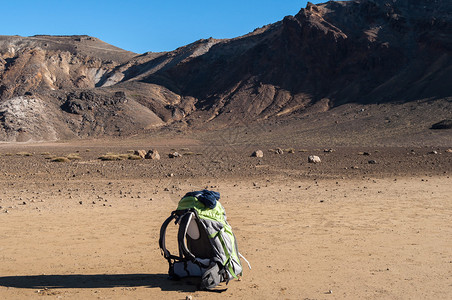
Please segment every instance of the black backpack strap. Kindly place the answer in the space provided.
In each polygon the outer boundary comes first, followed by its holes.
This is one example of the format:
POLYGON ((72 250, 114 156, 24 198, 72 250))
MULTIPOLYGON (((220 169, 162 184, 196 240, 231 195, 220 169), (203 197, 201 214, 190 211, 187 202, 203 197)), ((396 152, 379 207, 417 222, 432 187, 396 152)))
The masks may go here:
POLYGON ((178 217, 176 213, 176 211, 173 211, 170 216, 164 222, 161 227, 160 231, 159 246, 162 252, 163 252, 163 256, 167 259, 170 264, 171 265, 172 265, 172 261, 170 260, 179 260, 182 258, 177 256, 172 255, 166 247, 165 240, 166 230, 168 225, 172 220, 177 218, 178 217))

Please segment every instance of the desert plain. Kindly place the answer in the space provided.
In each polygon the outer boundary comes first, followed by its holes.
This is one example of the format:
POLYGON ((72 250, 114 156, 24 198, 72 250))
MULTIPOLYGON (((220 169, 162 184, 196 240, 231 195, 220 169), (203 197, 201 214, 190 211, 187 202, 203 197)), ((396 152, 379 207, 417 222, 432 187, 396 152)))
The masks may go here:
MULTIPOLYGON (((451 1, 441 0, 355 0, 308 4, 296 14, 257 28, 241 37, 201 39, 171 51, 136 53, 115 47, 95 37, 84 35, 0 35, 0 299, 312 299, 452 299, 452 85, 451 1), (202 189, 217 190, 237 239, 239 251, 249 260, 252 270, 245 265, 242 278, 222 285, 223 293, 198 291, 196 278, 168 281, 168 265, 158 246, 160 227, 185 193, 202 189), (144 159, 133 154, 153 149, 159 152, 161 159, 144 159), (319 163, 308 163, 308 156, 318 156, 319 163), (261 150, 264 157, 251 157, 255 150, 261 150), (177 151, 181 156, 170 158, 177 151)), ((176 226, 172 226, 167 238, 169 249, 176 252, 176 226)), ((89 20, 71 7, 67 20, 89 20)), ((183 22, 184 32, 190 30, 185 19, 170 17, 167 22, 183 22)), ((43 18, 37 10, 29 24, 42 24, 43 18)), ((126 22, 121 22, 121 31, 127 32, 126 22)), ((93 20, 105 14, 103 7, 93 20)), ((140 42, 151 37, 141 34, 140 42)), ((102 30, 117 27, 100 26, 102 30)))
MULTIPOLYGON (((239 127, 211 132, 192 133, 176 132, 150 137, 139 136, 125 139, 93 139, 48 143, 0 143, 0 299, 184 299, 215 299, 222 297, 233 299, 450 299, 452 292, 451 280, 452 264, 452 197, 450 131, 424 131, 423 139, 410 143, 386 132, 386 144, 373 140, 377 132, 348 140, 349 146, 341 145, 341 140, 296 135, 280 126, 239 127), (239 250, 250 262, 252 270, 245 265, 241 281, 232 280, 222 294, 196 290, 197 279, 167 280, 168 264, 159 251, 158 243, 160 226, 186 192, 204 188, 219 191, 230 223, 237 237, 239 250), (103 161, 98 158, 107 153, 125 154, 138 149, 158 149, 161 160, 144 159, 103 161), (308 155, 318 155, 322 161, 317 164, 308 163, 308 155), (78 157, 67 162, 53 162, 52 157, 78 157), (262 158, 249 156, 258 148, 265 154, 262 158), (176 150, 183 157, 169 158, 168 154, 176 150), (439 146, 431 146, 431 140, 435 140, 439 146)), ((174 229, 168 231, 168 247, 176 252, 174 229)))

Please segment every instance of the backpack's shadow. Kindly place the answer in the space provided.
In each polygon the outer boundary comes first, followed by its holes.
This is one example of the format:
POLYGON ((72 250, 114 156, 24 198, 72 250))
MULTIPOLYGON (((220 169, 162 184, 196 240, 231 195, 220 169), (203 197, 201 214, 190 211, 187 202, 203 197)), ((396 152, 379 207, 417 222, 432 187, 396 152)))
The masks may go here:
POLYGON ((6 276, 0 277, 0 286, 8 287, 32 289, 45 289, 43 288, 53 289, 60 288, 64 289, 103 288, 126 287, 136 287, 159 288, 163 291, 170 291, 193 292, 197 291, 197 286, 198 282, 197 278, 187 278, 177 281, 169 280, 167 274, 111 274, 85 275, 76 274, 72 275, 36 275, 14 276, 6 276))

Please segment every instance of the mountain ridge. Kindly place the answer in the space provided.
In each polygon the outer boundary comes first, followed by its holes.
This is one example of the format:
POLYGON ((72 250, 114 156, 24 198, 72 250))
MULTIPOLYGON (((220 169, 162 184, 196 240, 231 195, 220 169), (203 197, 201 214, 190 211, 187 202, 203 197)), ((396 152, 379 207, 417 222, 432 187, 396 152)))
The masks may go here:
POLYGON ((184 127, 223 126, 302 114, 314 106, 316 111, 325 111, 346 103, 360 104, 415 101, 425 99, 446 99, 452 96, 450 81, 452 77, 452 4, 443 0, 422 0, 415 3, 407 0, 356 0, 352 1, 331 1, 317 5, 309 3, 295 15, 257 29, 243 36, 231 39, 203 39, 169 52, 138 54, 126 51, 89 36, 49 36, 43 35, 24 38, 16 36, 0 36, 0 139, 8 141, 63 139, 67 138, 128 135, 172 124, 184 127), (11 112, 12 107, 26 107, 26 103, 44 103, 49 116, 29 122, 23 119, 19 122, 14 119, 18 111, 11 112), (47 126, 36 126, 36 122, 48 122, 47 126))

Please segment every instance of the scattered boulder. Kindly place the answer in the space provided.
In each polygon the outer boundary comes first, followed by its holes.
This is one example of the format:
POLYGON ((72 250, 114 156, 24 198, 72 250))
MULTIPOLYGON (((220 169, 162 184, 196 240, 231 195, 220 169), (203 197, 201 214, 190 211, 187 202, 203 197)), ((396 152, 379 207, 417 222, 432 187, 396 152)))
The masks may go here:
POLYGON ((145 156, 145 159, 160 160, 160 156, 157 150, 153 149, 152 149, 148 151, 145 156))
POLYGON ((182 157, 182 154, 181 154, 177 152, 173 152, 168 154, 169 158, 173 158, 182 157))
POLYGON ((430 129, 437 129, 435 130, 444 129, 451 129, 452 127, 452 119, 446 119, 432 125, 430 129))
POLYGON ((276 150, 275 148, 275 153, 278 154, 283 154, 284 152, 281 148, 277 148, 276 150))
POLYGON ((253 157, 257 157, 262 158, 263 156, 263 151, 261 150, 257 150, 253 152, 251 156, 253 157))
POLYGON ((134 155, 139 156, 141 158, 145 158, 146 154, 146 151, 144 150, 135 150, 133 154, 134 155))
POLYGON ((309 157, 308 155, 308 163, 320 163, 321 161, 320 157, 314 155, 310 155, 309 157))

